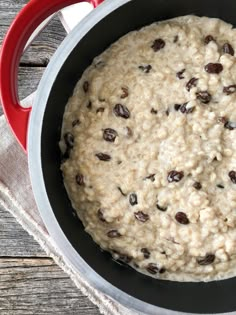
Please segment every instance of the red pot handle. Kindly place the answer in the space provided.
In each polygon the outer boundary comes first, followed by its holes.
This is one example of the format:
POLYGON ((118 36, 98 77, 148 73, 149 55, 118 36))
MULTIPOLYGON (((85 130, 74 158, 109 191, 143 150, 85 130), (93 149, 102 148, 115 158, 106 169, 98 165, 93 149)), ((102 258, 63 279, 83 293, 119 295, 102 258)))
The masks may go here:
POLYGON ((0 53, 0 97, 4 112, 14 134, 25 151, 27 150, 27 136, 28 124, 31 108, 24 109, 20 106, 18 96, 18 87, 17 83, 18 65, 26 43, 33 31, 48 17, 52 14, 69 5, 81 2, 89 2, 96 8, 104 0, 31 0, 19 13, 11 25, 4 39, 0 53))

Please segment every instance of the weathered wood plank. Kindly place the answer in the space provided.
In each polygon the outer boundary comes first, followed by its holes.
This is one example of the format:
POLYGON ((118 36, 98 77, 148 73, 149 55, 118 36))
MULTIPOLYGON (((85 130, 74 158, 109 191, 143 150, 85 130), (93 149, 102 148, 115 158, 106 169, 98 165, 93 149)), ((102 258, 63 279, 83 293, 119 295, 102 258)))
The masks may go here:
POLYGON ((82 295, 72 282, 51 259, 0 259, 0 315, 23 315, 43 314, 50 315, 63 314, 92 315, 96 315, 100 314, 99 310, 86 298, 82 295))
MULTIPOLYGON (((9 212, 5 210, 0 207, 0 257, 8 256, 15 257, 23 256, 34 257, 46 257, 46 255, 37 242, 19 225, 15 219, 9 212)), ((1 297, 1 292, 0 295, 1 297)))
MULTIPOLYGON (((21 59, 21 62, 24 64, 44 66, 46 65, 57 48, 65 37, 66 33, 63 27, 60 22, 58 17, 55 17, 32 44, 28 50, 21 59)), ((12 21, 16 15, 20 10, 28 1, 24 0, 4 0, 6 1, 0 0, 0 44, 5 35, 12 21)))

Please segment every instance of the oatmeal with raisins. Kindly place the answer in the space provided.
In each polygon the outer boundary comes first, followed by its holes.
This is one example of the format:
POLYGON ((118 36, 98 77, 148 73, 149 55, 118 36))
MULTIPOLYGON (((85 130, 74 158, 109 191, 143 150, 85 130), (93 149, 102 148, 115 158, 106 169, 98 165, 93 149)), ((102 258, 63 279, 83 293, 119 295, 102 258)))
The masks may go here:
POLYGON ((139 271, 158 278, 182 281, 205 281, 230 277, 236 274, 236 64, 236 30, 221 20, 186 16, 150 25, 130 33, 120 39, 94 60, 92 64, 83 74, 66 106, 60 145, 63 156, 61 168, 63 173, 65 186, 73 206, 84 225, 85 229, 102 248, 111 252, 114 258, 133 267, 139 271))

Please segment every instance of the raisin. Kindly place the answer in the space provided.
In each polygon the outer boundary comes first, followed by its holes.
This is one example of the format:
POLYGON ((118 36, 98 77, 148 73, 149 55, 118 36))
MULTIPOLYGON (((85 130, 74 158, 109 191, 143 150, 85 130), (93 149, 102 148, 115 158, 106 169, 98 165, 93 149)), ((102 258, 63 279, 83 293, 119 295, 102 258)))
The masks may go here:
POLYGON ((94 155, 100 160, 103 161, 110 161, 111 160, 111 156, 107 154, 102 153, 98 153, 94 155))
POLYGON ((211 94, 207 91, 201 91, 197 93, 196 92, 197 99, 201 101, 200 102, 204 104, 208 104, 211 100, 212 98, 211 94))
POLYGON ((175 104, 174 107, 174 108, 177 112, 180 108, 182 106, 179 104, 175 104))
POLYGON ((84 178, 82 174, 77 174, 75 178, 76 182, 79 186, 83 186, 84 184, 84 178))
POLYGON ((154 51, 155 52, 156 52, 164 48, 165 46, 165 41, 163 39, 159 38, 160 39, 156 39, 153 43, 151 47, 154 51))
POLYGON ((183 73, 187 70, 185 69, 182 70, 176 73, 177 78, 181 80, 185 78, 183 75, 183 73))
POLYGON ((184 176, 184 172, 182 171, 179 172, 175 170, 171 171, 168 174, 167 179, 169 183, 175 182, 179 182, 184 176))
POLYGON ((114 108, 114 112, 116 116, 121 117, 125 119, 131 118, 130 117, 130 113, 127 107, 121 104, 116 104, 114 108))
POLYGON ((176 221, 180 223, 181 224, 186 225, 190 223, 190 222, 187 216, 184 212, 177 212, 175 216, 176 221))
POLYGON ((236 85, 231 85, 223 88, 223 93, 227 94, 228 95, 232 94, 236 92, 236 85))
POLYGON ((186 108, 188 107, 186 107, 188 103, 185 103, 181 105, 179 109, 184 115, 184 113, 188 114, 193 112, 194 111, 194 107, 186 108))
POLYGON ((137 211, 139 212, 135 212, 134 215, 137 220, 143 223, 144 223, 149 220, 149 215, 142 212, 143 211, 137 211))
POLYGON ((146 269, 150 274, 154 274, 153 275, 158 273, 159 269, 156 265, 157 264, 151 263, 146 267, 146 269))
POLYGON ((120 187, 117 187, 117 188, 120 192, 122 195, 126 197, 127 195, 127 193, 126 195, 120 187))
POLYGON ((166 272, 166 270, 163 266, 161 269, 160 267, 159 273, 162 274, 166 272))
POLYGON ((129 201, 131 205, 132 206, 137 205, 138 204, 138 200, 137 195, 136 193, 132 193, 132 195, 131 193, 129 197, 129 201))
POLYGON ((167 117, 168 117, 170 112, 168 108, 165 112, 167 117))
POLYGON ((74 127, 80 124, 80 120, 78 119, 74 120, 72 123, 72 127, 74 127))
POLYGON ((64 137, 65 143, 67 147, 67 148, 72 149, 74 145, 74 137, 72 133, 69 132, 65 134, 64 137))
POLYGON ((198 258, 197 261, 199 265, 204 266, 208 265, 213 263, 215 259, 215 255, 213 254, 206 254, 206 256, 202 258, 198 258))
POLYGON ((140 65, 139 68, 141 70, 145 73, 149 73, 152 69, 152 66, 150 65, 144 65, 146 66, 140 65))
POLYGON ((111 230, 107 232, 107 236, 110 238, 117 238, 121 237, 121 235, 118 230, 112 229, 114 230, 111 230))
POLYGON ((146 248, 142 248, 141 251, 142 252, 145 259, 149 259, 150 257, 150 251, 146 248))
POLYGON ((104 214, 102 209, 99 209, 97 212, 97 216, 100 221, 102 222, 106 222, 105 217, 104 219, 104 214))
POLYGON ((223 71, 223 65, 220 63, 208 63, 205 67, 205 71, 211 74, 218 74, 223 71))
POLYGON ((89 82, 87 81, 86 80, 83 84, 83 89, 85 93, 87 93, 89 89, 89 82))
POLYGON ((177 35, 175 35, 173 42, 176 43, 178 42, 179 38, 179 36, 177 35))
POLYGON ((150 179, 153 183, 155 180, 155 174, 152 174, 148 176, 144 179, 150 179))
POLYGON ((214 37, 211 35, 207 35, 204 40, 204 42, 206 45, 210 43, 208 42, 215 41, 214 37))
POLYGON ((202 186, 200 182, 195 182, 193 185, 193 187, 197 190, 201 190, 202 188, 202 186))
POLYGON ((192 78, 187 82, 186 87, 187 91, 190 91, 194 86, 195 88, 199 79, 194 77, 192 78))
POLYGON ((217 184, 216 186, 221 189, 222 189, 226 188, 221 184, 217 184))
POLYGON ((103 139, 106 141, 110 142, 114 142, 116 138, 118 135, 118 134, 115 130, 110 128, 106 128, 103 133, 103 139))
POLYGON ((127 87, 123 87, 121 88, 123 93, 122 94, 120 97, 121 97, 121 99, 127 98, 129 95, 129 91, 127 87))
POLYGON ((228 121, 226 117, 224 116, 220 116, 220 118, 219 116, 217 120, 219 124, 220 123, 226 124, 228 121))
POLYGON ((151 114, 155 114, 155 115, 159 112, 153 108, 151 110, 151 114))
POLYGON ((236 183, 236 172, 234 171, 230 171, 228 175, 231 180, 235 185, 236 183))
POLYGON ((236 129, 236 123, 234 122, 227 121, 224 125, 224 129, 225 128, 229 130, 233 130, 236 129))
POLYGON ((232 55, 233 57, 235 53, 233 48, 232 45, 228 44, 230 43, 225 43, 223 46, 223 53, 232 55))
POLYGON ((164 212, 167 211, 167 207, 160 206, 158 203, 156 205, 157 209, 164 212))
POLYGON ((118 260, 126 264, 129 264, 132 260, 133 258, 132 257, 125 254, 117 253, 118 257, 117 261, 118 260))
POLYGON ((104 107, 99 107, 96 111, 96 113, 101 113, 99 112, 103 113, 105 110, 105 108, 104 107))

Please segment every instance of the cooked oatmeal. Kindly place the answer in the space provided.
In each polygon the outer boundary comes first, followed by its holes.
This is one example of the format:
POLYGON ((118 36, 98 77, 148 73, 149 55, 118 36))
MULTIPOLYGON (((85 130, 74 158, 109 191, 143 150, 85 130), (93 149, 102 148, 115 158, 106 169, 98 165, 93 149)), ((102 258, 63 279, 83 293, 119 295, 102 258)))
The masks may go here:
POLYGON ((85 229, 102 248, 111 252, 114 258, 154 277, 180 281, 205 281, 230 277, 236 274, 236 83, 236 30, 221 20, 186 16, 150 25, 130 33, 120 39, 94 60, 92 64, 83 74, 67 104, 64 116, 60 146, 63 154, 62 169, 65 185, 73 206, 84 225, 85 229))

